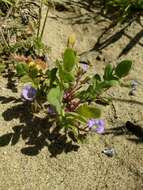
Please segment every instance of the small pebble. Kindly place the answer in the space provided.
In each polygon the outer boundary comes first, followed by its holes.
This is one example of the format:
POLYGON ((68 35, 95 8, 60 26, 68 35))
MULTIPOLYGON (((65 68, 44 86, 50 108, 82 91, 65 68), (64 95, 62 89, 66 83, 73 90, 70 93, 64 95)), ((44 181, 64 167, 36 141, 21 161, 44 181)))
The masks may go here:
POLYGON ((130 91, 129 94, 131 96, 135 96, 136 95, 136 91, 135 93, 136 89, 135 91, 134 89, 130 91))
POLYGON ((133 80, 131 82, 131 89, 129 93, 130 96, 135 96, 136 94, 137 87, 139 83, 137 82, 139 81, 133 80))
POLYGON ((109 157, 112 157, 116 155, 116 152, 114 148, 106 148, 101 152, 103 153, 109 157))
POLYGON ((132 80, 131 83, 131 88, 133 89, 134 88, 135 90, 138 85, 138 81, 134 80, 132 80))

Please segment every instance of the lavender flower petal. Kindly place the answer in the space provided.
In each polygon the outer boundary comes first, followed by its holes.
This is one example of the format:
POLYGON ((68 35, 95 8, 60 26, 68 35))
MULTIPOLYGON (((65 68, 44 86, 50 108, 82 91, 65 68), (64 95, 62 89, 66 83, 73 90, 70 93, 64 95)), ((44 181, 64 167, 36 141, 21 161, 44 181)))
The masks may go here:
POLYGON ((104 120, 100 119, 92 119, 88 120, 88 128, 93 131, 98 132, 96 133, 100 134, 104 133, 104 128, 105 124, 104 120))
POLYGON ((95 120, 95 125, 99 126, 100 127, 104 127, 105 123, 104 120, 100 119, 99 120, 95 120))
POLYGON ((89 67, 89 65, 88 64, 81 64, 81 67, 85 73, 88 69, 89 67))
POLYGON ((104 126, 99 126, 101 127, 98 127, 94 130, 99 134, 105 133, 104 132, 104 126))
POLYGON ((33 101, 34 100, 36 96, 37 90, 30 85, 25 85, 22 91, 22 94, 21 95, 24 100, 33 101))
POLYGON ((95 119, 90 119, 89 121, 88 119, 88 124, 87 124, 89 129, 91 129, 95 124, 95 119))

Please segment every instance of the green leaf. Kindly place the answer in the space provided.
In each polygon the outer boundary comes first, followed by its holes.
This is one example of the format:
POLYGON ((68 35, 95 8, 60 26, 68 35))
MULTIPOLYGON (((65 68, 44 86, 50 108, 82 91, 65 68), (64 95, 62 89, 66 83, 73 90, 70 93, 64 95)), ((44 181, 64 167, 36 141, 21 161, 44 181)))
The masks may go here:
POLYGON ((63 71, 63 81, 66 83, 73 82, 75 79, 73 75, 71 75, 73 74, 65 71, 63 71))
POLYGON ((13 5, 15 3, 9 0, 2 0, 2 2, 6 4, 13 5))
POLYGON ((106 80, 102 82, 98 85, 97 89, 98 88, 103 89, 105 88, 109 88, 118 84, 119 84, 118 80, 112 80, 108 81, 106 80))
POLYGON ((61 113, 61 104, 63 95, 62 91, 61 91, 59 86, 55 87, 57 88, 51 88, 49 91, 48 95, 47 96, 48 102, 52 105, 56 107, 56 109, 59 114, 61 113))
POLYGON ((93 85, 89 86, 88 90, 90 91, 91 89, 95 89, 98 84, 100 83, 101 79, 100 75, 98 74, 94 75, 91 79, 91 84, 93 85))
POLYGON ((50 72, 50 77, 51 81, 54 81, 56 78, 57 68, 53 68, 50 72))
POLYGON ((115 69, 115 75, 119 77, 120 78, 125 77, 127 74, 128 76, 128 74, 130 70, 132 65, 132 61, 128 60, 123 60, 125 61, 120 62, 115 69))
POLYGON ((63 66, 65 71, 70 72, 72 71, 76 63, 76 55, 74 50, 70 48, 67 48, 64 53, 63 62, 63 66))
POLYGON ((70 88, 70 84, 68 83, 64 83, 64 84, 63 86, 65 91, 67 89, 70 88))
POLYGON ((77 113, 88 119, 95 118, 99 118, 101 115, 101 110, 98 108, 94 106, 89 106, 91 105, 83 104, 85 105, 81 105, 76 111, 77 113))
POLYGON ((104 77, 103 75, 104 80, 109 80, 113 79, 113 74, 112 76, 113 70, 113 68, 111 64, 107 64, 104 71, 104 77))
POLYGON ((56 76, 57 72, 57 68, 53 68, 51 71, 47 71, 48 73, 47 72, 48 77, 50 80, 50 88, 52 86, 55 81, 57 77, 56 76))
POLYGON ((61 65, 59 68, 59 73, 60 77, 63 81, 65 83, 69 83, 74 81, 75 79, 72 73, 66 71, 62 69, 61 65))
POLYGON ((27 74, 29 70, 29 69, 28 65, 23 63, 20 63, 16 65, 16 69, 18 77, 19 76, 23 76, 27 74))
POLYGON ((36 78, 38 74, 38 69, 34 67, 32 69, 31 67, 29 74, 31 78, 36 78))
POLYGON ((94 75, 93 79, 95 79, 97 81, 101 81, 101 78, 99 74, 95 74, 97 75, 94 75))
MULTIPOLYGON (((90 88, 86 89, 88 90, 84 90, 77 93, 76 97, 80 99, 82 103, 85 102, 87 102, 90 98, 92 95, 90 91, 90 88)), ((94 94, 95 96, 95 93, 94 94)))
POLYGON ((75 126, 69 124, 68 128, 72 128, 71 129, 75 137, 77 138, 79 133, 78 130, 79 129, 75 126))
POLYGON ((20 78, 20 82, 25 83, 32 82, 32 79, 27 75, 25 75, 20 78))
POLYGON ((73 133, 75 138, 77 138, 79 133, 78 130, 79 129, 75 126, 71 124, 68 124, 64 126, 66 129, 71 129, 71 130, 73 133))
POLYGON ((67 112, 66 115, 68 118, 72 118, 73 121, 77 120, 77 121, 82 123, 86 123, 87 121, 83 116, 75 112, 67 112))

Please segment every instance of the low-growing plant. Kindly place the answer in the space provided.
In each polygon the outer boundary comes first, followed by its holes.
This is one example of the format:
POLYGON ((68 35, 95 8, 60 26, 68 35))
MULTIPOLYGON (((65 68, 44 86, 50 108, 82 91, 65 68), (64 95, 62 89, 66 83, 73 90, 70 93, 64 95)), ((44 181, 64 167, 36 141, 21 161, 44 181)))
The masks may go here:
POLYGON ((33 57, 41 57, 46 54, 49 49, 43 42, 42 39, 45 28, 45 26, 47 19, 50 6, 49 1, 45 0, 41 0, 39 3, 28 1, 25 2, 21 1, 15 1, 15 3, 8 5, 13 8, 11 11, 11 13, 8 18, 3 18, 1 27, 0 28, 1 37, 0 54, 1 56, 6 55, 6 57, 10 56, 13 54, 18 54, 27 56, 29 55, 33 57), (47 9, 43 25, 41 27, 43 6, 47 6, 47 9))
POLYGON ((29 60, 26 62, 19 63, 16 65, 17 75, 21 81, 25 84, 21 94, 24 102, 30 108, 29 111, 33 114, 42 111, 46 112, 46 117, 55 125, 59 127, 63 133, 70 137, 71 132, 74 140, 79 140, 82 134, 86 134, 90 131, 94 131, 100 134, 104 132, 105 123, 101 116, 101 109, 96 105, 96 100, 102 99, 101 94, 113 86, 120 85, 121 78, 125 77, 129 72, 132 66, 132 62, 128 60, 121 61, 115 68, 110 64, 106 65, 103 77, 97 73, 90 75, 88 72, 90 65, 84 64, 79 64, 79 58, 76 51, 73 47, 75 39, 73 35, 69 37, 68 46, 65 50, 63 54, 62 59, 56 61, 55 65, 51 70, 46 62, 38 60, 29 60))
MULTIPOLYGON (((45 45, 42 38, 44 32, 49 10, 52 5, 49 0, 41 0, 37 2, 28 1, 24 1, 18 0, 16 1, 5 1, 5 6, 8 6, 9 10, 5 17, 5 14, 0 21, 2 24, 0 28, 0 38, 1 42, 0 47, 0 73, 4 72, 8 75, 7 70, 11 69, 11 72, 14 72, 14 68, 13 65, 17 63, 17 61, 21 60, 22 61, 26 59, 27 59, 28 61, 30 56, 30 60, 35 59, 37 59, 42 62, 42 60, 46 59, 46 54, 49 52, 50 48, 45 45), (47 9, 44 19, 42 17, 44 5, 47 9), (44 20, 42 25, 42 19, 44 20)), ((13 75, 9 77, 13 78, 13 75)), ((13 82, 13 79, 9 80, 13 82)))
POLYGON ((112 9, 114 9, 114 11, 118 12, 119 17, 118 18, 122 21, 124 21, 130 17, 134 16, 135 14, 143 10, 143 0, 106 0, 105 3, 106 9, 110 11, 112 9))

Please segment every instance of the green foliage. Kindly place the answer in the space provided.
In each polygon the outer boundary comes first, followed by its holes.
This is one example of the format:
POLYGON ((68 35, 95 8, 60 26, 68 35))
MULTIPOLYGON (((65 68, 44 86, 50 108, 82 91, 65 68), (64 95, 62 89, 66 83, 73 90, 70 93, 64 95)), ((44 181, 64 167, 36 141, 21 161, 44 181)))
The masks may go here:
MULTIPOLYGON (((18 54, 28 56, 30 55, 34 57, 43 56, 49 51, 49 49, 42 41, 42 37, 44 32, 46 21, 48 16, 49 8, 49 4, 47 4, 47 1, 40 1, 39 3, 30 1, 22 1, 8 0, 4 0, 1 2, 5 5, 12 6, 11 12, 10 13, 10 17, 6 17, 3 19, 8 18, 3 22, 3 20, 2 19, 2 24, 8 22, 9 24, 2 27, 0 33, 1 31, 0 39, 1 43, 0 50, 0 55, 5 55, 18 54), (41 26, 42 12, 42 8, 44 4, 47 5, 47 13, 44 22, 43 26, 41 26)), ((1 5, 1 9, 3 8, 1 5)))
POLYGON ((48 52, 49 52, 49 48, 45 45, 44 44, 42 41, 42 40, 35 38, 35 36, 33 37, 27 37, 27 38, 23 40, 22 38, 21 41, 18 41, 11 45, 7 47, 5 46, 2 47, 0 51, 0 54, 4 55, 5 54, 9 55, 12 54, 18 54, 22 55, 29 56, 29 55, 34 57, 43 56, 48 52))
POLYGON ((28 65, 24 63, 20 63, 16 65, 16 69, 18 77, 19 76, 23 76, 27 74, 29 70, 28 65))
POLYGON ((118 85, 120 83, 120 79, 128 75, 132 65, 132 62, 128 60, 125 60, 121 62, 115 67, 114 68, 111 64, 107 64, 104 71, 103 80, 101 76, 97 74, 95 75, 91 78, 89 84, 90 82, 89 88, 88 86, 87 90, 81 91, 78 95, 78 97, 82 99, 84 101, 88 100, 89 101, 94 100, 98 97, 104 92, 110 88, 110 87, 118 85))
MULTIPOLYGON (((76 39, 74 34, 71 35, 68 40, 67 47, 64 52, 61 60, 57 60, 54 68, 50 69, 47 66, 44 58, 48 51, 49 50, 42 40, 48 16, 50 4, 50 1, 46 0, 41 0, 37 2, 28 1, 2 0, 0 3, 0 10, 2 10, 2 20, 6 18, 5 22, 9 23, 0 30, 1 34, 0 38, 1 42, 0 47, 0 56, 10 60, 16 71, 16 76, 21 82, 31 84, 33 91, 26 94, 32 96, 32 93, 36 93, 33 100, 29 102, 28 106, 30 106, 30 114, 41 111, 47 114, 48 120, 54 124, 62 130, 70 137, 69 132, 71 132, 76 140, 78 140, 81 134, 86 134, 89 129, 88 126, 88 121, 97 119, 101 117, 101 109, 96 104, 96 100, 102 100, 102 93, 104 92, 113 86, 119 85, 122 78, 128 75, 132 65, 132 61, 126 60, 122 61, 115 67, 110 64, 106 65, 103 76, 96 73, 94 75, 87 76, 87 72, 79 65, 77 53, 73 48, 76 39), (25 19, 25 15, 22 15, 25 8, 28 10, 28 15, 26 22, 23 22, 23 16, 25 19), (43 9, 46 4, 47 8, 46 13, 42 26, 42 19, 43 9), (11 10, 10 15, 7 19, 6 15, 8 10, 11 10), (22 58, 20 61, 13 58, 15 56, 22 58)), ((143 8, 143 0, 134 1, 136 0, 107 0, 105 3, 107 9, 112 8, 119 11, 119 14, 125 19, 132 11, 134 9, 138 10, 143 8)), ((7 65, 3 61, 0 65, 0 72, 5 71, 7 65)), ((28 99, 25 98, 26 101, 30 101, 28 99)))
POLYGON ((2 2, 3 3, 7 5, 11 5, 16 2, 13 0, 1 0, 2 2))
POLYGON ((119 78, 126 77, 124 76, 128 75, 129 72, 131 68, 132 64, 133 63, 129 60, 123 60, 125 61, 120 62, 117 66, 115 70, 115 75, 119 77, 119 78))
POLYGON ((118 80, 108 80, 110 81, 106 80, 102 82, 97 85, 96 89, 100 92, 100 90, 105 89, 107 89, 118 84, 118 80))
POLYGON ((104 80, 110 80, 114 79, 113 72, 113 68, 111 64, 107 64, 107 66, 105 68, 104 73, 104 77, 103 75, 104 80))
POLYGON ((111 6, 115 7, 119 7, 124 10, 125 10, 129 7, 132 8, 142 8, 143 4, 143 0, 107 0, 106 3, 111 6))
POLYGON ((87 121, 86 117, 85 117, 79 113, 75 112, 68 112, 67 111, 66 116, 69 120, 70 117, 72 120, 73 121, 77 121, 84 124, 85 125, 87 121))
POLYGON ((76 58, 75 51, 73 49, 69 48, 67 48, 64 53, 63 64, 64 70, 68 72, 71 72, 75 66, 76 62, 76 58))
POLYGON ((98 108, 94 106, 86 105, 88 104, 84 104, 80 106, 79 106, 77 110, 76 111, 76 112, 87 119, 98 118, 101 116, 101 110, 98 108))
POLYGON ((57 75, 56 77, 57 72, 57 68, 53 68, 52 70, 48 72, 48 77, 50 80, 50 87, 53 87, 53 85, 55 81, 56 79, 57 81, 57 75))
MULTIPOLYGON (((26 83, 31 83, 31 86, 36 89, 29 93, 31 97, 33 92, 36 93, 33 103, 32 101, 27 105, 31 105, 31 112, 40 112, 41 110, 47 113, 48 118, 59 127, 65 131, 66 135, 72 131, 74 138, 78 139, 81 132, 86 133, 88 130, 87 124, 89 119, 96 119, 101 117, 101 111, 95 103, 97 99, 101 98, 102 94, 111 87, 120 84, 120 79, 128 74, 132 65, 131 61, 126 60, 119 63, 116 68, 110 64, 106 65, 103 76, 96 73, 92 76, 88 76, 85 70, 81 66, 78 60, 77 52, 73 48, 75 41, 75 36, 71 35, 69 38, 67 47, 64 52, 61 60, 57 60, 54 68, 50 69, 47 66, 44 58, 48 50, 42 40, 43 34, 44 32, 49 10, 49 1, 45 0, 41 0, 40 3, 35 3, 29 2, 29 6, 35 5, 36 13, 36 20, 30 20, 33 25, 31 34, 27 29, 27 24, 23 24, 19 23, 19 19, 21 16, 22 5, 19 3, 14 5, 14 11, 10 13, 12 17, 16 11, 18 15, 15 21, 17 25, 11 26, 5 30, 1 30, 2 34, 1 41, 0 56, 12 57, 12 63, 15 67, 16 75, 21 82, 26 83), (43 5, 47 5, 47 9, 43 24, 41 23, 42 17, 43 5), (16 60, 13 57, 16 56, 24 59, 22 61, 16 60), (47 108, 51 108, 49 114, 47 108), (49 117, 51 113, 52 118, 49 117)), ((5 69, 5 65, 1 64, 0 67, 0 73, 5 69)), ((2 0, 11 6, 9 2, 13 3, 14 1, 2 0)), ((125 4, 123 9, 129 5, 125 4)), ((110 5, 111 1, 108 1, 108 5, 110 5)), ((30 12, 30 7, 27 8, 30 12)), ((29 101, 27 97, 26 101, 29 101)))
POLYGON ((68 71, 64 70, 62 66, 59 66, 59 75, 62 81, 65 83, 73 82, 74 81, 74 77, 72 73, 70 72, 66 72, 68 71))
POLYGON ((132 61, 128 60, 123 60, 125 61, 122 61, 118 64, 116 68, 113 68, 111 64, 107 64, 107 66, 106 66, 104 71, 104 75, 103 77, 105 81, 108 80, 106 81, 115 80, 113 79, 117 80, 119 78, 126 77, 124 76, 128 75, 129 72, 132 66, 132 61))
POLYGON ((135 14, 136 13, 140 11, 142 11, 143 7, 143 0, 105 0, 104 2, 107 10, 110 12, 111 12, 111 8, 114 12, 118 12, 119 17, 121 21, 124 21, 135 14))
POLYGON ((16 1, 17 0, 1 0, 0 3, 0 9, 2 12, 6 12, 4 11, 10 9, 8 8, 15 5, 16 1))
POLYGON ((59 86, 58 86, 54 88, 52 88, 50 89, 47 96, 47 99, 49 103, 50 104, 56 107, 56 109, 59 115, 60 113, 61 115, 62 100, 62 98, 63 94, 59 86))
POLYGON ((30 83, 28 82, 32 83, 34 81, 29 77, 31 76, 25 75, 24 75, 20 77, 20 82, 23 83, 30 83))

